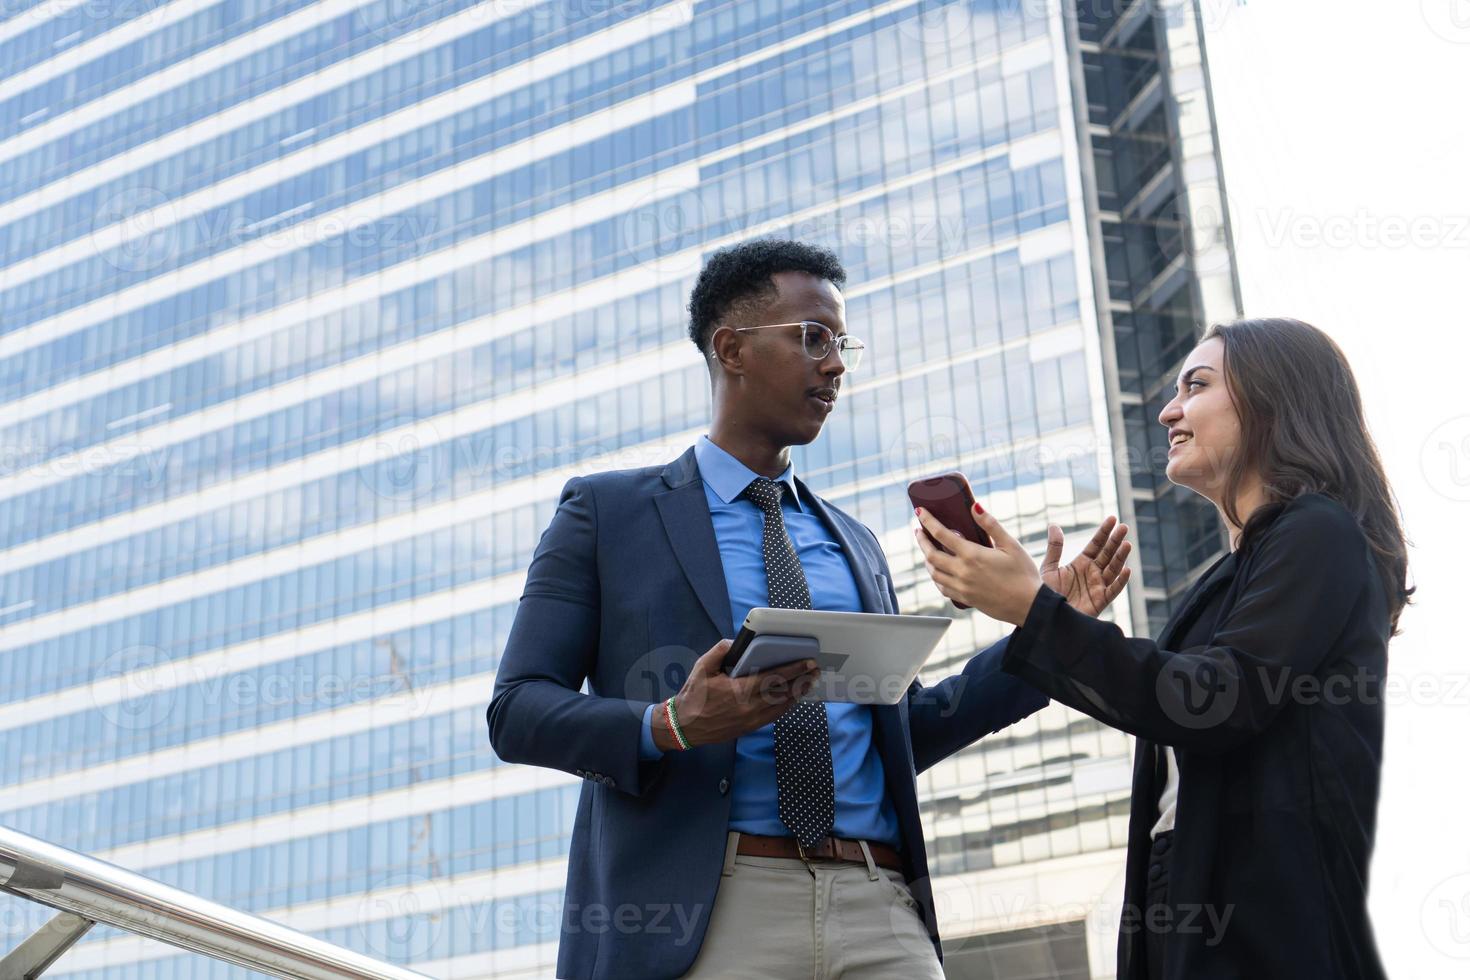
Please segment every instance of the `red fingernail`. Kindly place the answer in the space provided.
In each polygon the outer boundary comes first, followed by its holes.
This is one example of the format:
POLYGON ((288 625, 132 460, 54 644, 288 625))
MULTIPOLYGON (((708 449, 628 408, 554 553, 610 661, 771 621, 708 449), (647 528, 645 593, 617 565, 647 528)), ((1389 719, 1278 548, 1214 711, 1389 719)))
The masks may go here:
POLYGON ((982 514, 984 513, 983 507, 977 502, 974 505, 974 509, 977 513, 982 514))

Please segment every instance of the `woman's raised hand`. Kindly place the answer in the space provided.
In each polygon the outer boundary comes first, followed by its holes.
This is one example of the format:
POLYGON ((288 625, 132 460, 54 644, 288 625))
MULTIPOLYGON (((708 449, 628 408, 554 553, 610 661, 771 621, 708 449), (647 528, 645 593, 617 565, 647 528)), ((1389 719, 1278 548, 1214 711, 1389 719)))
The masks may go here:
POLYGON ((1128 527, 1110 516, 1103 522, 1081 553, 1065 566, 1059 565, 1063 543, 1062 529, 1057 525, 1049 525, 1047 549, 1040 570, 1043 582, 1064 597, 1070 605, 1095 617, 1116 598, 1127 584, 1130 571, 1125 562, 1132 546, 1126 539, 1128 527))
POLYGON ((1046 553, 1040 570, 1027 552, 991 514, 981 511, 977 505, 970 515, 995 545, 989 548, 972 543, 921 508, 916 512, 923 530, 915 530, 931 579, 945 597, 979 609, 994 619, 1019 625, 1023 622, 1042 583, 1055 590, 1080 611, 1096 616, 1119 595, 1130 577, 1125 561, 1132 545, 1126 541, 1127 527, 1111 517, 1104 521, 1082 552, 1065 566, 1059 565, 1063 539, 1061 527, 1050 525, 1046 553))

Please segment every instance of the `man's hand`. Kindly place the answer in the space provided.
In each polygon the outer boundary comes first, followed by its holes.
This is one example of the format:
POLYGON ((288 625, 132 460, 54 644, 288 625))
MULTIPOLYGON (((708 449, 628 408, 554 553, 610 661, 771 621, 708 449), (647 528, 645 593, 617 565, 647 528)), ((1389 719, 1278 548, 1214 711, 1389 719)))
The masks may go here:
POLYGON ((1066 602, 1088 615, 1096 616, 1112 602, 1127 584, 1130 571, 1125 563, 1132 544, 1125 540, 1129 528, 1111 516, 1106 519, 1080 554, 1064 567, 1059 564, 1063 545, 1063 531, 1058 525, 1049 525, 1046 553, 1039 569, 1043 582, 1065 598, 1066 602))
MULTIPOLYGON (((733 678, 721 671, 721 665, 733 641, 727 639, 719 642, 696 661, 684 685, 676 696, 675 708, 679 726, 690 746, 721 742, 738 737, 773 722, 814 685, 821 673, 812 660, 803 660, 740 678, 733 678)), ((663 752, 679 749, 667 724, 666 704, 659 704, 652 717, 654 742, 663 752)))

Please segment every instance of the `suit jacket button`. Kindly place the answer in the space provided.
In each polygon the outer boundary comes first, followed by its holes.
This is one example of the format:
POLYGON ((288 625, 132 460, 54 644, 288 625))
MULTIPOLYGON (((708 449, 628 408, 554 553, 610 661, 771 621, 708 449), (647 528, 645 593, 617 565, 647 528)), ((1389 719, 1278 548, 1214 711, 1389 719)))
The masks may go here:
POLYGON ((719 791, 721 795, 727 795, 729 788, 729 780, 726 778, 721 778, 719 785, 719 791))

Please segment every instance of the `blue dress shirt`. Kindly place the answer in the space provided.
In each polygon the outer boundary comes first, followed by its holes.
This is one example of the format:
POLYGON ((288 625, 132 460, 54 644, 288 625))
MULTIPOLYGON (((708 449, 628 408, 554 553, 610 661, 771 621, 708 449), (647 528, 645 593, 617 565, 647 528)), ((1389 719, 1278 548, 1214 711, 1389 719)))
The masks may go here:
MULTIPOLYGON (((769 605, 762 544, 763 516, 754 504, 739 495, 758 475, 704 435, 695 448, 729 593, 733 623, 742 624, 751 608, 769 605)), ((885 842, 896 847, 900 844, 897 816, 886 792, 882 762, 872 741, 872 713, 869 706, 830 702, 826 703, 833 764, 835 802, 834 837, 885 842)), ((782 499, 783 521, 806 576, 814 610, 862 612, 854 576, 845 555, 820 517, 800 500, 790 466, 779 478, 788 488, 782 499)), ((737 739, 731 802, 730 829, 756 835, 791 836, 778 816, 773 723, 737 739)), ((662 757, 652 738, 653 704, 646 709, 640 751, 645 760, 662 757)))

